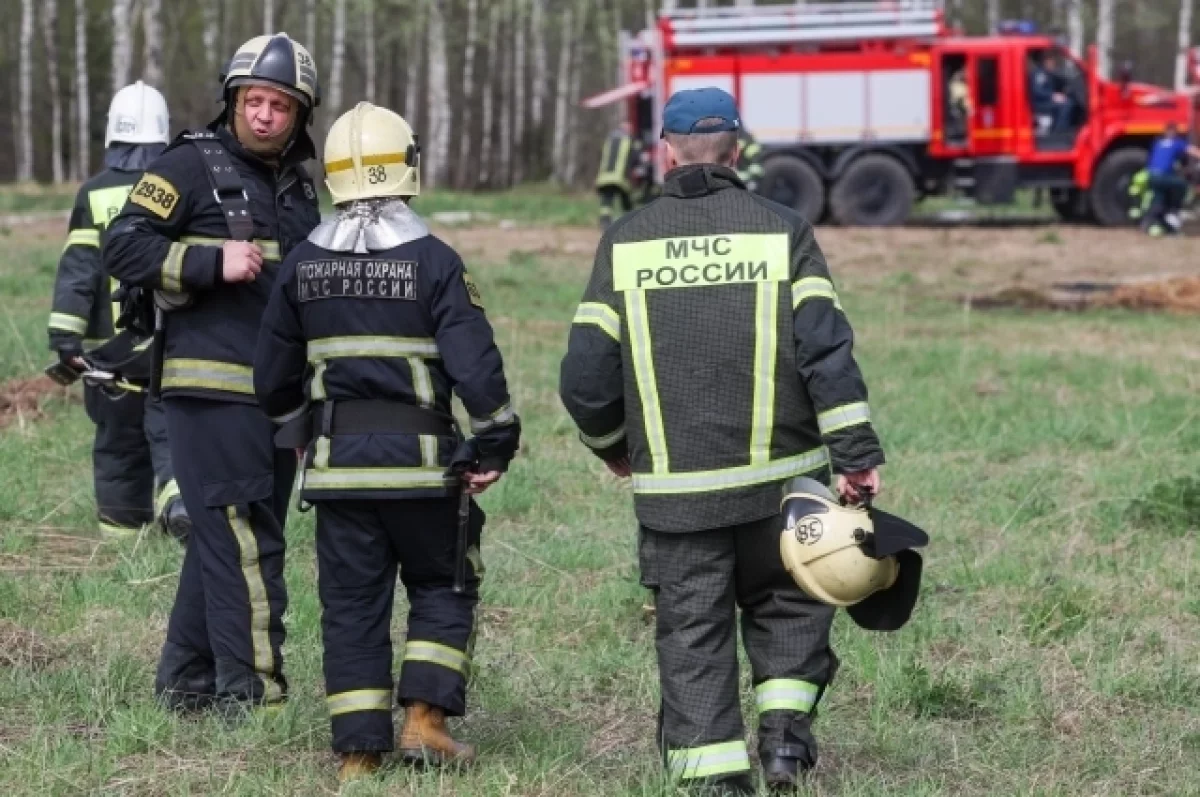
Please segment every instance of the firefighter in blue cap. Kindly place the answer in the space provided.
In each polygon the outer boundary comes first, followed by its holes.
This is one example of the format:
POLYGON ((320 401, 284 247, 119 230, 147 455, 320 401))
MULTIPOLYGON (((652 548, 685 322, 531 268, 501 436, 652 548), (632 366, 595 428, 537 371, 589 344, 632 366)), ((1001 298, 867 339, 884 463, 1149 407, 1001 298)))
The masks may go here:
POLYGON ((660 745, 669 774, 695 787, 736 794, 754 792, 741 715, 736 644, 736 608, 740 606, 758 713, 759 761, 770 786, 791 789, 818 758, 811 726, 813 712, 837 668, 829 637, 834 608, 804 594, 780 558, 782 487, 787 480, 804 475, 834 485, 844 499, 858 501, 879 492, 883 450, 872 428, 866 386, 853 354, 853 334, 811 226, 795 212, 748 191, 736 171, 740 118, 733 97, 720 89, 678 91, 665 106, 663 134, 671 163, 659 199, 613 223, 602 238, 561 366, 560 395, 585 444, 616 476, 631 476, 639 534, 640 579, 656 596, 657 648, 661 686, 660 745))

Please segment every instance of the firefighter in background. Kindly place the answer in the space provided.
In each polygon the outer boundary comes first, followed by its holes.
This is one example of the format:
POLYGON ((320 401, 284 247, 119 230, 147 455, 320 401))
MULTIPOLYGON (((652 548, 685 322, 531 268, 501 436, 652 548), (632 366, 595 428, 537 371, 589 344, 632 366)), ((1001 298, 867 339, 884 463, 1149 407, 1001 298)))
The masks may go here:
POLYGON ((251 368, 259 325, 280 258, 302 242, 320 220, 315 186, 299 164, 316 155, 307 128, 318 99, 316 66, 306 49, 282 33, 254 38, 238 49, 223 76, 224 109, 206 130, 182 134, 146 170, 111 229, 104 248, 105 265, 124 283, 154 291, 159 317, 156 347, 162 352, 159 375, 176 477, 193 524, 156 677, 156 692, 169 707, 189 711, 215 703, 232 711, 282 701, 287 693, 280 650, 285 634, 282 617, 286 607, 283 526, 296 465, 294 453, 274 449, 275 426, 256 405, 251 368))
POLYGON ((1188 157, 1200 157, 1200 148, 1189 143, 1180 133, 1178 125, 1173 122, 1167 125, 1162 136, 1155 141, 1149 152, 1145 169, 1148 189, 1151 194, 1150 204, 1142 223, 1152 236, 1160 236, 1167 232, 1177 232, 1181 225, 1179 214, 1187 195, 1189 185, 1182 172, 1188 157))
POLYGON ((1055 50, 1047 50, 1042 56, 1040 62, 1035 62, 1030 71, 1029 84, 1030 100, 1033 114, 1050 118, 1049 133, 1060 132, 1070 129, 1074 111, 1071 101, 1063 91, 1063 80, 1059 70, 1059 56, 1055 50))
POLYGON ((612 225, 601 240, 589 284, 575 316, 561 370, 560 395, 588 447, 619 477, 632 476, 642 583, 655 592, 660 692, 660 741, 668 771, 677 778, 728 793, 753 793, 740 709, 735 608, 740 605, 758 709, 759 758, 769 785, 790 788, 817 760, 817 747, 811 731, 811 714, 838 667, 828 639, 834 610, 807 597, 789 575, 780 557, 781 483, 802 474, 828 481, 831 463, 841 497, 856 500, 879 493, 883 452, 871 425, 865 383, 853 356, 853 335, 810 225, 782 206, 748 193, 734 171, 740 120, 733 97, 719 88, 677 91, 665 108, 663 133, 672 165, 658 200, 612 225))
MULTIPOLYGON (((146 165, 163 151, 169 139, 169 116, 166 102, 157 90, 139 81, 116 92, 109 106, 105 139, 104 169, 84 183, 77 195, 69 224, 69 235, 58 266, 49 325, 49 343, 62 362, 78 374, 89 369, 83 355, 114 336, 114 325, 121 312, 113 297, 115 284, 101 263, 101 234, 120 210, 146 165)), ((172 473, 165 420, 160 402, 151 399, 143 386, 124 381, 123 386, 106 391, 89 382, 84 387, 85 409, 96 427, 93 449, 93 472, 100 531, 106 537, 130 536, 156 517, 164 530, 182 540, 188 535, 189 520, 172 473)), ((149 360, 148 351, 138 359, 149 360)))
POLYGON ((736 167, 739 178, 745 183, 747 190, 757 192, 760 182, 766 173, 762 162, 763 146, 757 142, 749 131, 743 127, 738 132, 740 152, 736 167))
POLYGON ((607 137, 602 150, 600 164, 595 183, 595 189, 599 195, 601 204, 600 225, 603 230, 613 221, 615 206, 620 205, 620 213, 625 213, 633 209, 635 189, 641 188, 643 192, 648 181, 647 162, 640 141, 633 136, 631 126, 624 122, 607 137))
POLYGON ((285 444, 305 446, 302 497, 317 507, 316 537, 326 690, 334 750, 342 756, 339 779, 352 780, 378 770, 383 752, 392 751, 393 660, 390 626, 397 569, 411 605, 396 699, 406 710, 398 747, 405 762, 417 764, 469 763, 475 750, 449 736, 444 718, 463 714, 481 567, 479 546, 484 514, 468 499, 497 481, 516 452, 521 428, 510 401, 500 355, 477 288, 456 252, 432 234, 407 204, 419 191, 419 151, 410 126, 395 112, 363 102, 331 126, 324 153, 327 181, 336 209, 284 262, 265 315, 254 364, 255 389, 266 414, 290 419, 303 436, 285 444), (451 413, 452 390, 463 401, 475 436, 464 446, 451 413), (450 467, 468 466, 460 478, 450 467))

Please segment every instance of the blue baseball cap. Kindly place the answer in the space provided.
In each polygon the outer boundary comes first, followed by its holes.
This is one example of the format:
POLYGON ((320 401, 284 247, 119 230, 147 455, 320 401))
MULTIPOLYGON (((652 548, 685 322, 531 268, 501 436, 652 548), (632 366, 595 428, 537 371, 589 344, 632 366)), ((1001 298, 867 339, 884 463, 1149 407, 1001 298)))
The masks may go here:
POLYGON ((739 130, 742 125, 735 100, 728 92, 716 87, 704 87, 677 91, 669 99, 664 109, 662 135, 667 133, 682 134, 690 134, 694 132, 710 133, 739 130), (706 126, 699 131, 694 129, 699 120, 717 117, 722 120, 721 124, 706 126))

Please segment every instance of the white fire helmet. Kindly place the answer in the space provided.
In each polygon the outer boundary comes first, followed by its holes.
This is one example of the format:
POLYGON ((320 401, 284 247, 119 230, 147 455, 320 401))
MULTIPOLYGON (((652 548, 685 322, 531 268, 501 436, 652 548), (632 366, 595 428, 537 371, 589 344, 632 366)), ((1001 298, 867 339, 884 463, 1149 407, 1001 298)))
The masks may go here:
POLYGON ((140 80, 123 88, 116 93, 109 106, 105 139, 105 148, 116 142, 135 144, 169 143, 169 115, 166 101, 160 92, 140 80))
POLYGON ((335 205, 369 198, 417 196, 420 192, 419 168, 420 150, 417 137, 404 119, 393 111, 361 101, 356 107, 339 117, 330 128, 324 150, 326 181, 335 205))
POLYGON ((780 539, 780 552, 785 566, 804 592, 822 603, 845 608, 859 626, 872 630, 891 631, 902 627, 910 617, 918 596, 923 559, 912 549, 928 544, 928 537, 924 531, 902 519, 869 506, 853 507, 841 506, 825 486, 809 478, 796 478, 785 484, 782 508, 785 526, 780 539))

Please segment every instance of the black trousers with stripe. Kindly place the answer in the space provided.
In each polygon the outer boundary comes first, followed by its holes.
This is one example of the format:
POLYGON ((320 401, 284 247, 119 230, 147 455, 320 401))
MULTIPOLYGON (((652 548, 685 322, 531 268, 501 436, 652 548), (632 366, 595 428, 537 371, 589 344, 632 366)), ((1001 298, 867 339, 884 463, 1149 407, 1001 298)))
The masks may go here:
POLYGON ((85 410, 96 428, 93 446, 93 473, 96 501, 101 529, 110 533, 136 532, 142 525, 154 519, 155 485, 161 490, 174 479, 162 403, 153 401, 144 393, 123 392, 112 398, 94 386, 84 385, 85 410))
POLYGON ((483 571, 479 553, 484 514, 472 501, 466 588, 462 594, 452 591, 456 553, 458 499, 325 500, 316 503, 319 595, 323 606, 322 625, 327 703, 331 715, 333 748, 337 752, 393 750, 392 701, 392 643, 390 632, 397 570, 410 604, 404 659, 394 695, 402 706, 416 700, 442 708, 448 716, 462 716, 466 707, 465 693, 479 584, 483 571))
POLYGON ((163 400, 177 481, 192 523, 177 592, 158 669, 155 691, 172 707, 201 708, 215 700, 250 704, 279 702, 287 695, 280 651, 285 635, 282 617, 288 603, 283 573, 285 545, 283 531, 296 465, 294 452, 274 448, 274 426, 255 405, 194 398, 168 397, 163 400))
POLYGON ((661 684, 660 743, 665 757, 687 758, 687 752, 744 739, 736 653, 737 609, 741 609, 741 635, 751 664, 759 715, 759 749, 800 758, 817 753, 809 728, 811 711, 836 672, 837 660, 828 643, 834 609, 806 597, 785 569, 778 549, 783 520, 775 516, 756 522, 699 532, 669 533, 640 528, 639 557, 642 584, 654 591, 656 607, 656 643, 661 684))

